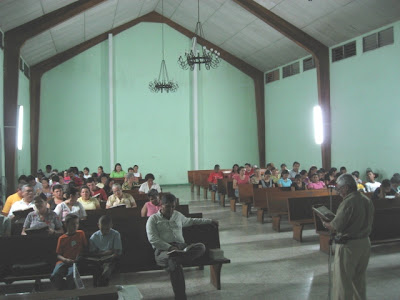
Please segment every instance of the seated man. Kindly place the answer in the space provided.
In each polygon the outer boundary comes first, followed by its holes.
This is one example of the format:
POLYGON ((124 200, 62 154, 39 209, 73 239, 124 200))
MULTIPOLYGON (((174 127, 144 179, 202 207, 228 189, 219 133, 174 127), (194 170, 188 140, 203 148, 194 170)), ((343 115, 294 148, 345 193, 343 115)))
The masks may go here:
POLYGON ((66 233, 59 237, 56 251, 58 260, 51 276, 50 279, 53 284, 58 290, 69 289, 75 289, 75 283, 73 279, 73 264, 76 263, 78 258, 87 246, 87 242, 85 234, 82 230, 78 230, 79 226, 79 219, 78 215, 72 213, 67 215, 65 219, 65 224, 67 231, 66 233), (63 279, 65 275, 66 279, 63 279))
POLYGON ((367 172, 366 173, 368 182, 365 183, 365 188, 367 192, 375 192, 376 189, 380 187, 381 183, 376 181, 375 182, 376 174, 371 170, 367 170, 367 172))
POLYGON ((22 193, 23 199, 14 203, 11 207, 10 211, 9 212, 8 217, 13 218, 14 218, 14 216, 13 212, 16 211, 29 209, 34 207, 33 199, 34 195, 34 190, 30 185, 26 184, 22 186, 22 193))
POLYGON ((106 204, 106 208, 109 209, 109 208, 124 204, 127 208, 133 207, 137 207, 136 203, 134 199, 130 194, 124 193, 122 192, 122 188, 120 184, 113 184, 112 188, 113 194, 114 195, 109 196, 106 204))
POLYGON ((390 180, 386 179, 384 179, 381 184, 374 192, 372 199, 376 200, 380 199, 391 198, 398 196, 397 192, 396 190, 392 188, 390 180))
POLYGON ((91 194, 92 197, 98 197, 98 200, 101 201, 107 201, 108 199, 107 195, 103 188, 100 188, 97 186, 94 178, 88 178, 86 184, 89 187, 91 194), (97 196, 98 195, 100 196, 97 196))
POLYGON ((16 202, 19 201, 23 198, 22 187, 28 183, 22 181, 22 182, 19 183, 18 186, 16 193, 13 194, 8 197, 6 201, 2 210, 2 214, 5 216, 7 216, 8 215, 12 205, 16 202))
POLYGON ((165 194, 162 198, 162 205, 160 211, 150 217, 147 222, 146 228, 148 239, 155 250, 155 260, 158 265, 164 267, 167 272, 169 272, 171 282, 176 299, 186 299, 184 274, 183 273, 182 264, 188 263, 204 254, 205 248, 204 244, 199 243, 193 245, 190 249, 183 253, 176 252, 168 254, 172 250, 182 250, 187 247, 183 237, 182 228, 198 224, 208 224, 213 223, 218 225, 218 222, 210 219, 191 218, 187 218, 175 210, 176 200, 175 196, 171 194, 165 194))
POLYGON ((100 258, 104 258, 107 257, 107 259, 96 262, 97 268, 96 274, 94 276, 95 286, 107 286, 110 278, 112 274, 115 269, 117 261, 117 257, 122 254, 122 247, 121 238, 119 232, 113 229, 112 228, 112 221, 111 217, 107 215, 104 215, 99 219, 98 224, 99 230, 92 234, 89 241, 89 248, 90 254, 100 258))

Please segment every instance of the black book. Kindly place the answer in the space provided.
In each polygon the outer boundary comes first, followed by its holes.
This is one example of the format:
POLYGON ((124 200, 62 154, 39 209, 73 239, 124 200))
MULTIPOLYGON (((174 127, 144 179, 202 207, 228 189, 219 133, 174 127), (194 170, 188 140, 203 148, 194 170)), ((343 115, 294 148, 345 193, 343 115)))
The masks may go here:
POLYGON ((318 207, 312 207, 313 211, 326 222, 330 222, 335 218, 335 214, 326 207, 324 206, 320 206, 318 207))
POLYGON ((43 234, 47 234, 49 229, 48 225, 37 225, 39 226, 30 227, 32 228, 25 229, 26 234, 29 235, 43 234))
POLYGON ((34 211, 34 210, 32 207, 24 210, 18 210, 13 212, 14 216, 17 218, 26 218, 29 213, 34 211))

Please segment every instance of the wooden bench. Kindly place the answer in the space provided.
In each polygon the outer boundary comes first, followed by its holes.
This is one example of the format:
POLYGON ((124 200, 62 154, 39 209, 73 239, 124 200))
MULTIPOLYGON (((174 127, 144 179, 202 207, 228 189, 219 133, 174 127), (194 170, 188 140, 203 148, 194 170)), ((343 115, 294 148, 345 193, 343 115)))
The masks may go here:
POLYGON ((238 186, 239 196, 239 200, 242 205, 242 214, 244 217, 248 217, 250 213, 251 207, 253 203, 254 199, 254 189, 258 189, 258 185, 254 186, 253 184, 239 184, 238 186))
POLYGON ((235 206, 236 202, 235 198, 236 200, 235 192, 233 188, 233 180, 228 178, 223 178, 225 179, 219 179, 218 182, 218 191, 220 194, 220 205, 225 208, 225 197, 226 197, 231 200, 231 204, 230 206, 232 211, 236 211, 236 207, 235 206), (232 199, 234 199, 233 206, 232 205, 232 199))
MULTIPOLYGON (((209 187, 209 185, 207 179, 209 175, 214 170, 189 170, 188 173, 188 181, 191 185, 191 191, 194 192, 194 188, 196 185, 197 189, 197 194, 200 195, 200 189, 203 188, 204 196, 205 199, 207 199, 207 191, 209 187)), ((232 170, 226 169, 221 169, 221 171, 225 173, 223 174, 228 174, 232 170)))
MULTIPOLYGON (((14 281, 21 280, 35 280, 49 277, 55 265, 56 259, 56 255, 55 251, 57 243, 57 237, 27 236, 12 236, 8 237, 0 237, 0 242, 2 246, 0 249, 0 281, 10 284, 14 281), (30 268, 26 268, 26 264, 38 263, 30 268)), ((114 228, 120 232, 123 246, 123 253, 120 259, 120 272, 124 273, 141 271, 158 270, 163 269, 156 265, 154 258, 154 251, 148 241, 146 231, 146 226, 147 218, 128 218, 123 220, 119 219, 113 220, 114 228)), ((210 281, 217 289, 221 289, 220 277, 222 265, 226 263, 230 263, 230 259, 214 260, 209 257, 209 250, 220 248, 219 233, 218 228, 210 224, 187 227, 183 229, 183 233, 185 240, 188 244, 196 242, 204 243, 206 247, 206 253, 201 257, 189 265, 184 266, 188 267, 210 265, 210 281)), ((83 268, 80 275, 93 275, 84 268, 83 268)), ((87 238, 91 235, 85 229, 87 238)))

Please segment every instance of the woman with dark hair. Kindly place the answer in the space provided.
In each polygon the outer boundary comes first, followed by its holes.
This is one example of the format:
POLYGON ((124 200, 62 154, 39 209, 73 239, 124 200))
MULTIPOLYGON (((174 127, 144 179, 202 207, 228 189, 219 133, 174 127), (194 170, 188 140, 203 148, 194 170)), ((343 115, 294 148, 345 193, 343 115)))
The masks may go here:
POLYGON ((295 175, 294 181, 291 186, 291 190, 294 191, 301 190, 305 190, 307 189, 307 185, 302 181, 302 178, 300 174, 296 174, 298 175, 295 175))
POLYGON ((112 187, 114 183, 114 180, 112 178, 108 178, 106 181, 106 182, 103 189, 104 189, 108 197, 112 195, 113 195, 112 187))
POLYGON ((235 175, 239 175, 239 170, 238 172, 239 166, 238 164, 234 164, 232 168, 232 170, 230 174, 229 173, 229 178, 233 178, 235 175))
POLYGON ((134 165, 133 167, 133 171, 135 178, 134 182, 137 183, 139 183, 139 180, 142 179, 142 176, 140 172, 138 171, 139 167, 138 165, 134 165))
POLYGON ((65 195, 67 199, 63 202, 57 205, 54 211, 60 218, 63 222, 64 221, 66 216, 71 213, 78 215, 80 219, 86 219, 87 215, 85 210, 81 203, 80 204, 77 200, 79 196, 79 192, 76 188, 72 187, 70 187, 65 191, 65 195))
POLYGON ((140 186, 139 191, 140 194, 146 194, 152 189, 154 189, 161 193, 161 189, 159 185, 153 181, 156 179, 152 173, 148 173, 145 177, 145 182, 140 186))
POLYGON ((289 171, 285 169, 286 170, 283 170, 281 174, 281 178, 279 179, 277 183, 279 187, 286 187, 290 188, 292 184, 292 181, 288 178, 289 176, 289 171))
POLYGON ((337 168, 333 168, 335 167, 331 168, 325 176, 325 184, 327 187, 336 185, 336 178, 337 168))
POLYGON ((235 191, 235 196, 238 197, 239 197, 239 193, 238 186, 241 184, 245 184, 250 183, 250 178, 249 176, 245 174, 245 169, 242 165, 238 170, 239 174, 234 175, 233 180, 233 188, 235 191))
POLYGON ((312 175, 318 171, 318 168, 315 166, 311 166, 309 170, 308 175, 309 179, 311 179, 312 175))
POLYGON ((122 167, 120 163, 117 163, 115 166, 113 171, 111 172, 110 177, 111 178, 124 178, 126 173, 126 172, 122 170, 122 167))
POLYGON ((50 199, 47 204, 47 207, 52 210, 54 210, 58 204, 64 202, 63 194, 64 194, 62 185, 58 184, 57 184, 53 186, 53 194, 54 198, 50 199))
POLYGON ((81 203, 85 210, 92 210, 101 209, 98 199, 91 197, 91 192, 88 186, 85 185, 80 188, 80 193, 81 197, 79 197, 77 201, 80 203, 81 203))
POLYGON ((97 174, 99 178, 100 177, 104 174, 104 171, 103 166, 99 166, 97 170, 97 174))
POLYGON ((42 187, 41 192, 46 198, 48 200, 52 198, 52 193, 51 188, 49 184, 49 179, 45 177, 44 176, 41 180, 42 187))

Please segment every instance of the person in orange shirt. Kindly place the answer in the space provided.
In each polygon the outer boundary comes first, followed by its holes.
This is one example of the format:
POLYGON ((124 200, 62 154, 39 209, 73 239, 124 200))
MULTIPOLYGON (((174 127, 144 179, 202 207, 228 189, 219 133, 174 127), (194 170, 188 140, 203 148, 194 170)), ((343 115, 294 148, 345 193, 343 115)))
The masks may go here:
POLYGON ((3 208, 2 213, 4 216, 8 216, 10 210, 12 205, 16 202, 21 200, 23 198, 22 193, 22 187, 28 183, 24 182, 20 182, 18 185, 17 192, 9 196, 6 201, 3 208))
MULTIPOLYGON (((208 181, 210 185, 211 192, 211 196, 213 203, 215 200, 215 193, 217 193, 217 187, 218 179, 223 179, 224 177, 224 175, 222 171, 220 171, 220 167, 217 163, 214 167, 214 171, 211 173, 210 174, 208 178, 208 181)), ((218 195, 218 199, 219 201, 219 197, 218 195)))
POLYGON ((78 215, 71 213, 66 216, 65 221, 65 225, 68 232, 59 237, 56 251, 58 260, 51 276, 50 279, 52 283, 58 290, 71 289, 75 289, 75 283, 73 277, 73 264, 77 262, 79 255, 86 250, 88 243, 85 234, 82 230, 78 230, 79 226, 79 219, 78 215))

